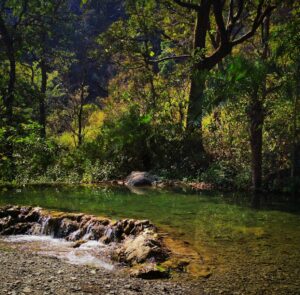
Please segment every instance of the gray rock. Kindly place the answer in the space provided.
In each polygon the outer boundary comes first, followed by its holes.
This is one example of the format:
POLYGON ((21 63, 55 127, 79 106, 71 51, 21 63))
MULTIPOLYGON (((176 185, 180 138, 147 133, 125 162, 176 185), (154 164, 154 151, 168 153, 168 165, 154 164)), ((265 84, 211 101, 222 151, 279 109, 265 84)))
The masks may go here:
POLYGON ((157 176, 153 175, 152 175, 147 172, 134 171, 127 177, 125 181, 125 185, 130 186, 150 186, 156 183, 159 179, 157 176))

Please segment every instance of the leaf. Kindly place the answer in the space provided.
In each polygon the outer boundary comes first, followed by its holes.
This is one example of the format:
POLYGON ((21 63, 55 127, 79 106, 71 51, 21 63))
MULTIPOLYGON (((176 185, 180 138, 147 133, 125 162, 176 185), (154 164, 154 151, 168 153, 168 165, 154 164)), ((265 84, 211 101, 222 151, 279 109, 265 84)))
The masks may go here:
POLYGON ((152 120, 152 116, 150 114, 146 114, 148 115, 145 115, 140 118, 140 122, 143 124, 147 124, 152 120))

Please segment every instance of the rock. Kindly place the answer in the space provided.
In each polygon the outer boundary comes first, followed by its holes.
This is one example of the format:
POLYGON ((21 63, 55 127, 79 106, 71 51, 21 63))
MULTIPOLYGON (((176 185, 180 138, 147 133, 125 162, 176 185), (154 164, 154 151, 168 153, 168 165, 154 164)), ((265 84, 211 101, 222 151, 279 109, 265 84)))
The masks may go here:
POLYGON ((132 271, 131 271, 130 275, 133 277, 135 277, 145 279, 155 279, 168 278, 170 277, 170 273, 168 270, 158 266, 155 264, 146 264, 139 268, 132 271))
POLYGON ((0 235, 16 235, 20 234, 37 235, 51 235, 55 238, 64 238, 65 240, 74 242, 73 248, 79 247, 84 243, 90 240, 98 241, 107 244, 111 244, 109 251, 112 251, 112 256, 118 261, 130 265, 134 265, 147 262, 155 263, 165 261, 169 254, 166 248, 162 243, 158 235, 155 226, 148 220, 140 220, 126 219, 113 222, 107 219, 88 215, 82 215, 58 212, 51 212, 45 211, 40 208, 20 207, 12 206, 0 209, 2 218, 0 218, 0 235))
POLYGON ((12 218, 16 218, 21 212, 20 207, 18 206, 13 206, 11 207, 6 210, 10 217, 11 216, 12 218))
POLYGON ((30 211, 29 212, 25 210, 25 211, 22 212, 22 215, 26 215, 24 217, 24 221, 29 222, 38 222, 39 218, 40 218, 40 214, 39 209, 34 209, 30 211))
POLYGON ((77 241, 76 241, 72 247, 74 248, 78 248, 85 243, 87 242, 84 240, 79 240, 77 241))
POLYGON ((127 222, 124 229, 124 233, 127 235, 129 235, 133 229, 135 225, 134 222, 134 220, 130 219, 132 220, 127 221, 127 222))
POLYGON ((26 294, 32 293, 32 291, 29 287, 26 287, 21 291, 26 294))
POLYGON ((114 258, 120 262, 123 262, 127 264, 132 265, 142 263, 146 261, 153 261, 157 262, 164 261, 168 256, 168 251, 164 248, 162 244, 158 238, 156 233, 152 230, 146 229, 145 231, 136 237, 132 238, 128 238, 124 243, 122 248, 117 250, 114 256, 114 258))
POLYGON ((68 236, 72 233, 78 230, 79 226, 77 222, 67 218, 65 218, 62 220, 56 235, 59 238, 64 238, 68 236))
POLYGON ((66 238, 66 240, 71 241, 82 241, 81 238, 82 238, 84 234, 84 230, 79 228, 79 229, 69 234, 66 238))
POLYGON ((17 223, 17 224, 7 227, 6 228, 2 230, 0 234, 5 235, 20 235, 25 234, 29 231, 32 226, 32 224, 30 223, 17 223))
POLYGON ((150 186, 156 183, 160 179, 156 176, 152 175, 147 172, 142 172, 136 171, 134 172, 133 172, 127 177, 125 181, 125 185, 130 186, 150 186))

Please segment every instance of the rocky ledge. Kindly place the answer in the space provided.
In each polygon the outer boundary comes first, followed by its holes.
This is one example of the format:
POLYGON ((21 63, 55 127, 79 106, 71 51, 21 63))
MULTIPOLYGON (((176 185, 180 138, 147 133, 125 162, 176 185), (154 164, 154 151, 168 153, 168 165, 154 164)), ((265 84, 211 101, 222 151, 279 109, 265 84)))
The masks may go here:
POLYGON ((74 247, 79 247, 84 243, 91 240, 95 240, 110 246, 110 255, 113 260, 127 266, 133 267, 132 275, 143 278, 152 278, 167 277, 169 273, 158 265, 167 260, 170 254, 170 252, 164 244, 154 225, 147 220, 140 220, 126 219, 115 221, 90 215, 54 212, 47 211, 37 207, 6 206, 0 209, 0 235, 48 235, 57 238, 62 238, 68 241, 74 242, 74 247))

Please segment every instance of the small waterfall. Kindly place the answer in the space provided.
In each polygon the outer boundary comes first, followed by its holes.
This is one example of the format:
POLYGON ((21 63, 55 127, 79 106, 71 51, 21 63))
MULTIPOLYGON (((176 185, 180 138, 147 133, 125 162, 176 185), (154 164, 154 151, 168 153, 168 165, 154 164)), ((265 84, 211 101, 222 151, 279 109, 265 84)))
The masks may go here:
POLYGON ((90 239, 92 235, 92 231, 94 224, 92 223, 90 223, 87 228, 86 232, 82 239, 85 240, 90 240, 90 239))
MULTIPOLYGON (((81 234, 81 229, 79 229, 75 231, 70 234, 68 238, 69 241, 76 241, 80 238, 81 234)), ((84 240, 84 237, 83 238, 84 240)))
POLYGON ((115 236, 115 232, 113 228, 111 227, 109 227, 105 230, 104 235, 109 241, 114 241, 115 236))
POLYGON ((43 235, 49 235, 50 233, 49 220, 50 222, 51 217, 49 216, 42 216, 39 221, 39 222, 41 225, 40 234, 43 235))

